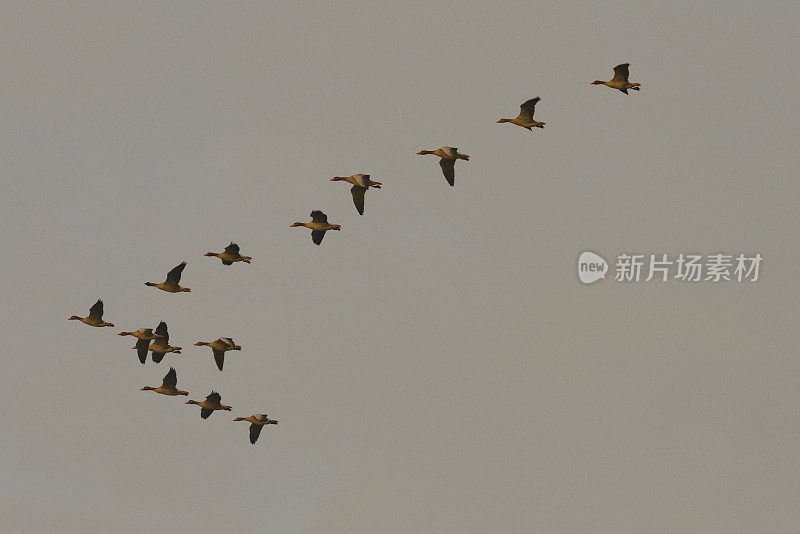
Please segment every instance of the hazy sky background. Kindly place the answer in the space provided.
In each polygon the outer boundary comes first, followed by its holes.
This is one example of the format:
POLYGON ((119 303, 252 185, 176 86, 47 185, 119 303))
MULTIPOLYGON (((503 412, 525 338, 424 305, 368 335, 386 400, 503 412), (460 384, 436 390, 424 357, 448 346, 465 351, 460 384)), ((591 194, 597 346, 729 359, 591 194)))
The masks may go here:
POLYGON ((796 2, 560 2, 252 3, 176 2, 6 2, 0 8, 1 117, 4 371, 0 376, 0 516, 4 529, 28 532, 232 532, 316 533, 655 532, 791 532, 800 529, 800 360, 797 349, 798 267, 800 8, 796 2), (618 253, 762 253, 764 262, 758 283, 578 283, 575 260, 587 248, 613 259, 618 253), (154 326, 164 319, 183 354, 142 366, 119 331, 154 326), (158 384, 171 364, 177 368, 179 385, 200 401, 214 387, 234 409, 201 421, 198 408, 138 388, 158 384), (329 177, 366 172, 385 186, 368 192, 363 218, 353 208, 348 186, 329 177), (287 226, 319 208, 343 228, 315 247, 307 230, 287 226), (473 159, 456 163, 456 188, 448 187, 434 157, 414 153, 454 145, 473 159), (516 115, 520 102, 539 95, 536 117, 548 126, 533 133, 495 120, 516 115), (624 61, 643 90, 628 96, 588 82, 611 79, 613 66, 624 61), (189 261, 182 280, 192 293, 170 294, 146 287, 182 260, 189 261), (228 335, 244 346, 217 371, 209 349, 192 344, 228 335), (233 240, 255 261, 227 268, 203 254, 233 240), (231 419, 264 412, 281 421, 250 446, 247 425, 231 419), (85 314, 98 297, 116 328, 94 329, 65 318, 85 314))

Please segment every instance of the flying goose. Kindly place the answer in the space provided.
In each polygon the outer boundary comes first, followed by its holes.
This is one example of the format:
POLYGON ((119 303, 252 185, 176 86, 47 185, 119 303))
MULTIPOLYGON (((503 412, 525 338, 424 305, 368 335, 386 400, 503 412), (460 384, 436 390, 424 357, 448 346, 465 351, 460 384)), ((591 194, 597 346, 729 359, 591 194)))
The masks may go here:
POLYGON ((201 406, 201 418, 206 419, 210 416, 213 411, 218 410, 225 410, 230 411, 232 407, 221 404, 221 397, 219 393, 213 391, 207 396, 205 401, 188 400, 185 404, 193 404, 201 406))
POLYGON ((254 414, 248 417, 238 417, 233 420, 234 422, 239 421, 247 421, 251 423, 250 428, 250 440, 251 444, 255 444, 259 436, 263 426, 271 424, 278 425, 278 420, 269 420, 267 414, 254 414))
POLYGON ((312 221, 306 223, 302 222, 296 222, 289 226, 292 227, 306 227, 312 230, 311 234, 313 243, 320 246, 326 231, 331 230, 341 231, 341 226, 337 224, 332 224, 328 222, 327 215, 318 210, 313 210, 310 215, 312 219, 312 221))
POLYGON ((152 359, 154 363, 160 363, 166 354, 169 353, 181 354, 182 347, 174 347, 169 344, 169 337, 167 325, 164 321, 161 321, 155 331, 156 339, 149 345, 148 350, 152 351, 152 359))
POLYGON ((222 253, 208 252, 203 255, 206 256, 217 257, 222 261, 223 265, 229 266, 236 262, 241 261, 250 264, 253 257, 242 256, 239 251, 240 250, 238 244, 231 242, 224 250, 222 253))
POLYGON ((506 118, 502 118, 496 122, 499 123, 511 123, 522 127, 532 131, 532 127, 535 127, 543 129, 546 123, 536 121, 533 119, 536 103, 541 100, 539 96, 528 100, 521 105, 519 115, 515 118, 510 119, 506 118))
POLYGON ((353 184, 351 191, 353 201, 357 210, 360 215, 363 215, 364 209, 364 199, 367 189, 371 187, 380 189, 382 184, 371 180, 369 174, 355 174, 348 177, 334 177, 329 180, 332 181, 345 181, 353 184))
POLYGON ((628 81, 629 73, 629 63, 623 63, 614 67, 614 76, 612 80, 608 81, 594 80, 591 84, 596 85, 601 84, 614 89, 617 89, 626 94, 628 94, 628 89, 639 91, 641 84, 639 83, 632 83, 628 81))
POLYGON ((189 292, 192 290, 185 287, 181 287, 179 284, 182 272, 186 266, 186 262, 184 261, 168 272, 165 282, 159 283, 145 282, 145 286, 152 286, 167 292, 173 293, 184 292, 189 292))
POLYGON ((458 153, 458 148, 444 146, 434 151, 422 150, 416 154, 421 155, 432 154, 441 157, 439 164, 448 183, 453 187, 455 178, 454 171, 454 166, 457 159, 469 160, 470 156, 458 153))
POLYGON ((215 361, 219 370, 222 371, 224 362, 224 354, 226 351, 233 350, 241 351, 242 347, 235 344, 231 338, 221 337, 212 342, 205 342, 199 341, 195 343, 195 346, 209 346, 212 350, 215 361))
POLYGON ((177 389, 177 378, 175 369, 171 367, 170 369, 164 377, 161 386, 155 387, 145 386, 141 388, 141 391, 145 391, 150 390, 160 394, 172 396, 183 395, 188 395, 188 392, 177 389))
POLYGON ((138 340, 134 348, 138 351, 138 356, 141 363, 145 365, 149 344, 149 342, 162 337, 158 334, 154 334, 152 328, 141 328, 133 332, 119 332, 118 336, 135 336, 138 340))
POLYGON ((95 304, 91 306, 88 316, 84 318, 74 315, 68 318, 68 320, 78 320, 87 325, 97 327, 114 327, 114 324, 102 320, 103 310, 103 301, 98 299, 95 304))

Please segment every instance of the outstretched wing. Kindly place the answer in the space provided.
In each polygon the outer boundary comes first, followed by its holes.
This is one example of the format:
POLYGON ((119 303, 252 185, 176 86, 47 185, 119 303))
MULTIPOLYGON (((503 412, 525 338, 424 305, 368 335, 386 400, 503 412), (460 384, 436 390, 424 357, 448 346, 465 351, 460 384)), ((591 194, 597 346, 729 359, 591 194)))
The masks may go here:
POLYGON ((92 305, 89 311, 89 317, 99 319, 101 319, 103 314, 104 308, 102 300, 98 300, 94 305, 92 305))
POLYGON ((162 387, 167 388, 174 389, 177 384, 177 378, 176 371, 172 366, 167 374, 163 377, 162 387))
POLYGON ((215 349, 212 349, 214 359, 219 370, 221 371, 223 370, 224 358, 224 351, 219 350, 215 349))
POLYGON ((311 217, 313 222, 319 222, 326 223, 328 222, 327 215, 322 212, 323 211, 317 210, 313 210, 310 215, 311 217))
POLYGON ((613 80, 615 82, 622 82, 627 83, 629 75, 629 63, 626 63, 618 65, 613 69, 615 74, 613 80))
POLYGON ((137 354, 140 362, 144 365, 146 360, 149 344, 149 340, 143 340, 139 339, 136 343, 137 354))
POLYGON ((218 392, 213 391, 206 397, 206 401, 213 404, 219 404, 221 401, 221 396, 218 392))
POLYGON ((255 444, 260 434, 261 430, 263 427, 262 425, 252 424, 250 426, 250 440, 251 444, 255 444))
POLYGON ((534 114, 536 104, 540 99, 540 97, 536 97, 528 100, 522 104, 521 103, 519 118, 523 118, 532 119, 534 114))
POLYGON ((152 361, 155 363, 160 363, 163 359, 166 353, 164 352, 159 352, 153 351, 152 354, 152 361))
POLYGON ((454 187, 454 181, 455 177, 454 172, 455 159, 441 158, 439 163, 445 178, 450 185, 454 187))
POLYGON ((213 410, 207 409, 205 408, 201 408, 201 418, 206 419, 213 413, 213 410))
POLYGON ((351 192, 353 199, 354 204, 359 214, 363 215, 364 210, 364 206, 366 187, 355 185, 351 188, 351 192))
POLYGON ((177 266, 167 273, 166 283, 171 284, 175 284, 175 285, 179 284, 182 272, 186 266, 186 262, 182 262, 177 266))
POLYGON ((158 325, 155 331, 155 335, 161 336, 160 341, 165 345, 169 345, 169 336, 168 332, 167 325, 163 320, 158 325))
POLYGON ((225 253, 235 256, 239 255, 240 251, 238 244, 231 242, 224 250, 225 253))
POLYGON ((313 243, 317 245, 320 245, 324 237, 326 231, 324 230, 312 230, 311 234, 313 243))

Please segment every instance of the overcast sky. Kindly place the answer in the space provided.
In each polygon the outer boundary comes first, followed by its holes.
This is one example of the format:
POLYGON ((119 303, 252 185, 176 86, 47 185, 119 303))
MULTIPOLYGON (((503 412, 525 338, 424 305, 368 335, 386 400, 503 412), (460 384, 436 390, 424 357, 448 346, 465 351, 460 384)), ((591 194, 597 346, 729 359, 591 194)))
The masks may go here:
POLYGON ((800 8, 796 2, 438 2, 173 2, 6 2, 0 8, 0 153, 4 370, 0 377, 0 517, 6 530, 25 532, 235 532, 314 533, 659 532, 794 532, 800 528, 798 269, 800 8), (760 253, 764 258, 758 282, 578 282, 575 259, 586 249, 613 261, 619 253, 760 253), (183 354, 142 366, 119 331, 154 326, 164 319, 183 354), (198 408, 139 388, 158 385, 171 365, 192 399, 201 400, 214 388, 233 409, 201 421, 198 408), (347 185, 329 177, 370 173, 384 188, 367 192, 365 216, 356 214, 347 185), (414 153, 444 145, 457 147, 472 160, 456 162, 456 187, 447 186, 435 158, 414 153), (318 208, 343 227, 314 247, 307 229, 287 228, 318 208), (533 132, 495 120, 516 115, 521 101, 540 95, 535 117, 548 125, 533 132), (613 66, 624 61, 643 90, 628 95, 588 82, 611 79, 613 66), (216 369, 209 349, 193 342, 230 335, 244 350, 228 354, 223 374, 216 369), (169 294, 145 286, 185 259, 182 282, 192 293, 169 294), (256 412, 281 420, 250 446, 247 425, 231 420, 256 412), (220 250, 233 239, 254 262, 226 267, 202 253, 220 250), (96 329, 65 318, 84 315, 99 297, 114 328, 96 329))

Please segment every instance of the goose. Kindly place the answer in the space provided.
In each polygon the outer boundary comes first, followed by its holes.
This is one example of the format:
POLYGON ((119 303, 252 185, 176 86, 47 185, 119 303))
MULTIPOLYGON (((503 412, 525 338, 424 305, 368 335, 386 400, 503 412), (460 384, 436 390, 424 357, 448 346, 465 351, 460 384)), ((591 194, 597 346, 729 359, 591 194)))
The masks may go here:
POLYGON ((337 224, 328 223, 327 215, 318 210, 313 210, 310 215, 312 219, 312 221, 306 223, 302 222, 296 222, 289 226, 292 227, 306 227, 311 229, 312 240, 315 245, 320 245, 324 237, 326 231, 331 230, 341 231, 341 226, 337 224))
POLYGON ((364 208, 364 199, 367 189, 371 187, 380 189, 382 184, 371 180, 369 174, 355 174, 348 177, 334 177, 329 180, 332 181, 345 181, 352 184, 351 192, 354 204, 359 214, 363 216, 364 208))
POLYGON ((107 322, 102 319, 103 311, 103 300, 98 300, 89 310, 89 315, 85 318, 73 315, 67 319, 70 320, 78 320, 87 325, 95 327, 114 327, 114 324, 107 322))
POLYGON ((181 287, 179 284, 182 272, 186 265, 185 261, 180 264, 168 272, 165 282, 159 283, 145 282, 145 286, 152 286, 164 291, 171 293, 185 292, 189 292, 192 290, 185 287, 181 287))
POLYGON ((187 404, 194 404, 201 407, 201 418, 206 419, 210 416, 213 411, 218 410, 224 410, 231 411, 232 407, 221 404, 221 397, 219 393, 213 391, 207 396, 205 401, 201 401, 189 400, 184 403, 187 404))
POLYGON ((229 266, 236 262, 241 261, 250 264, 253 257, 242 256, 239 251, 240 250, 238 244, 231 242, 224 250, 222 253, 207 252, 203 256, 217 257, 222 261, 223 265, 229 266))
POLYGON ((421 155, 433 154, 441 158, 439 163, 443 173, 448 183, 452 186, 454 186, 454 166, 457 159, 469 160, 470 156, 458 153, 458 148, 444 146, 434 151, 426 150, 422 150, 416 154, 421 155))
POLYGON ((154 391, 160 394, 172 396, 184 395, 188 395, 188 392, 177 389, 177 378, 175 369, 171 367, 167 374, 165 375, 161 386, 155 387, 145 386, 141 388, 141 391, 154 391))
POLYGON ((142 328, 132 332, 119 332, 118 336, 132 336, 137 338, 138 340, 134 348, 138 351, 138 356, 141 363, 145 365, 149 344, 149 342, 162 337, 160 334, 154 334, 152 328, 142 328))
POLYGON ((251 423, 250 428, 250 440, 251 444, 255 444, 259 436, 263 426, 272 424, 277 425, 279 421, 268 419, 267 414, 254 414, 248 417, 238 417, 233 420, 234 422, 241 421, 247 421, 251 423))
POLYGON ((215 361, 219 370, 222 371, 224 362, 224 354, 226 351, 233 350, 241 351, 242 347, 235 344, 231 338, 225 338, 221 337, 212 342, 205 342, 199 341, 195 343, 195 346, 209 346, 212 350, 215 361))
POLYGON ((182 347, 174 347, 169 344, 169 337, 167 325, 164 321, 161 321, 155 330, 156 338, 153 343, 149 345, 148 350, 152 351, 152 359, 154 363, 160 363, 166 354, 169 353, 181 354, 182 347))
POLYGON ((614 76, 612 80, 607 81, 596 80, 590 83, 593 85, 597 85, 601 84, 614 89, 617 89, 626 94, 628 94, 628 89, 639 91, 641 84, 639 83, 632 83, 628 81, 629 73, 629 63, 623 63, 614 67, 614 76))
POLYGON ((528 100, 521 105, 519 115, 515 118, 510 119, 506 118, 502 118, 496 122, 499 123, 511 123, 522 127, 532 131, 532 127, 535 127, 543 129, 546 123, 536 121, 533 119, 536 103, 541 100, 539 96, 528 100))

